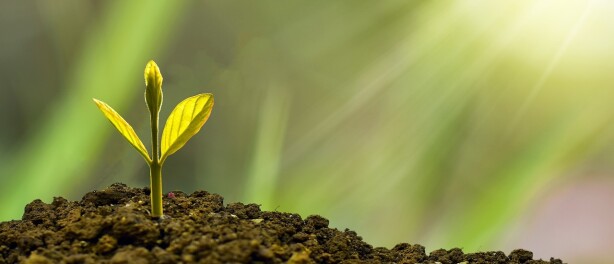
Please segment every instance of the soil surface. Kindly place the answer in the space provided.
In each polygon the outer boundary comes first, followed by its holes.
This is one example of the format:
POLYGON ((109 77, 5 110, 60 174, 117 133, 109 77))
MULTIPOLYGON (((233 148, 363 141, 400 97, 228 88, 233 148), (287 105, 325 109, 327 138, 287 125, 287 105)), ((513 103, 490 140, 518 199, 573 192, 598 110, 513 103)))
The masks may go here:
POLYGON ((458 248, 448 250, 440 249, 427 254, 422 245, 402 243, 390 249, 372 246, 363 241, 356 233, 347 229, 343 231, 328 227, 329 221, 321 216, 309 216, 304 219, 297 214, 261 211, 258 205, 235 203, 224 205, 222 196, 202 191, 196 191, 190 195, 180 192, 169 193, 164 199, 165 218, 155 219, 149 216, 149 188, 130 188, 123 184, 114 184, 104 190, 87 193, 79 202, 56 197, 50 205, 37 199, 26 206, 22 220, 0 222, 0 263, 232 263, 440 263, 444 264, 469 263, 564 263, 560 260, 552 258, 548 261, 533 260, 533 254, 529 251, 519 249, 507 254, 500 252, 465 253, 458 248))

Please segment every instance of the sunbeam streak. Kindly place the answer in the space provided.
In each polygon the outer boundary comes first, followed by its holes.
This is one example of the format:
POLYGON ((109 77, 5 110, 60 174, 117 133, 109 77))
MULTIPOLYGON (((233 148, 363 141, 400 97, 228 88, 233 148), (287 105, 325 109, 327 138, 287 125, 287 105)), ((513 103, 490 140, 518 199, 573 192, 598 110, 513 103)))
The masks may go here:
POLYGON ((549 78, 572 42, 576 37, 581 28, 583 27, 592 10, 595 0, 591 0, 584 8, 581 14, 570 30, 562 44, 560 45, 555 54, 549 62, 546 68, 540 76, 537 82, 533 85, 529 91, 529 93, 516 112, 510 123, 508 130, 508 134, 513 133, 520 121, 526 114, 528 107, 534 102, 536 97, 542 89, 549 78))

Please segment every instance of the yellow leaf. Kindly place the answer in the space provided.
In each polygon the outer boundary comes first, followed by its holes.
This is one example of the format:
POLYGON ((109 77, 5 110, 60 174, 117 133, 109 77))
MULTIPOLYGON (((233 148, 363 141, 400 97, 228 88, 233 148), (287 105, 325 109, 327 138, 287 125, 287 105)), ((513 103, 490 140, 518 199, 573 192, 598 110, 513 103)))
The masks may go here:
POLYGON ((134 130, 115 110, 105 103, 96 99, 93 99, 97 106, 102 111, 105 116, 117 129, 136 150, 144 157, 147 162, 150 162, 151 160, 146 149, 134 130))
POLYGON ((200 94, 188 98, 179 103, 171 113, 166 123, 162 134, 161 143, 161 156, 160 163, 162 164, 166 158, 184 146, 188 140, 198 132, 210 116, 213 105, 214 104, 213 95, 208 93, 206 94, 200 94))
POLYGON ((145 95, 145 100, 149 110, 152 115, 156 115, 160 110, 163 99, 162 85, 163 79, 158 66, 153 60, 150 60, 146 66, 144 73, 144 77, 146 86, 145 95))

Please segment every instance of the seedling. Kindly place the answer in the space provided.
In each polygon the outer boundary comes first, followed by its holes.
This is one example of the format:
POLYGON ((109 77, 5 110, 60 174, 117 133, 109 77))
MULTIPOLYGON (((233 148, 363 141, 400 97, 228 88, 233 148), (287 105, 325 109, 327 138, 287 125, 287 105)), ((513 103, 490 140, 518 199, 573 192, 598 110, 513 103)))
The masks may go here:
POLYGON ((145 99, 150 115, 152 151, 152 157, 150 157, 147 150, 132 127, 110 106, 99 100, 93 99, 97 106, 124 137, 143 157, 149 166, 150 170, 151 202, 151 213, 153 217, 163 217, 162 198, 162 167, 167 157, 179 150, 198 132, 210 116, 214 102, 213 95, 209 93, 199 94, 188 98, 179 103, 170 114, 163 130, 160 146, 158 142, 159 113, 163 100, 162 83, 163 79, 159 69, 155 62, 151 59, 146 66, 144 74, 146 88, 145 93, 145 99))

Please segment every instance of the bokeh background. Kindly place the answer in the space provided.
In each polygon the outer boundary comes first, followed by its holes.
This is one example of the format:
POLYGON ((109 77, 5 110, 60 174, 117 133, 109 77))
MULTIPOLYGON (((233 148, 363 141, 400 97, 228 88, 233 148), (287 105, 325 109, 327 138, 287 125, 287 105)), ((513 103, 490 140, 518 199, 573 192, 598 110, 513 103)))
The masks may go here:
POLYGON ((433 1, 40 1, 0 1, 0 220, 19 219, 25 204, 39 197, 48 203, 56 195, 78 200, 83 194, 119 181, 137 187, 148 186, 148 169, 140 156, 108 123, 91 100, 93 96, 110 104, 133 125, 144 142, 149 142, 148 119, 143 97, 143 70, 149 58, 157 61, 164 77, 164 100, 161 125, 174 106, 185 97, 202 92, 214 92, 217 105, 202 131, 164 164, 164 191, 205 189, 225 196, 227 202, 261 203, 262 209, 324 215, 335 228, 356 230, 370 245, 390 247, 400 242, 421 243, 430 251, 440 248, 460 247, 467 251, 530 249, 540 258, 558 257, 570 263, 609 263, 614 245, 614 134, 614 2, 606 0, 433 1))

